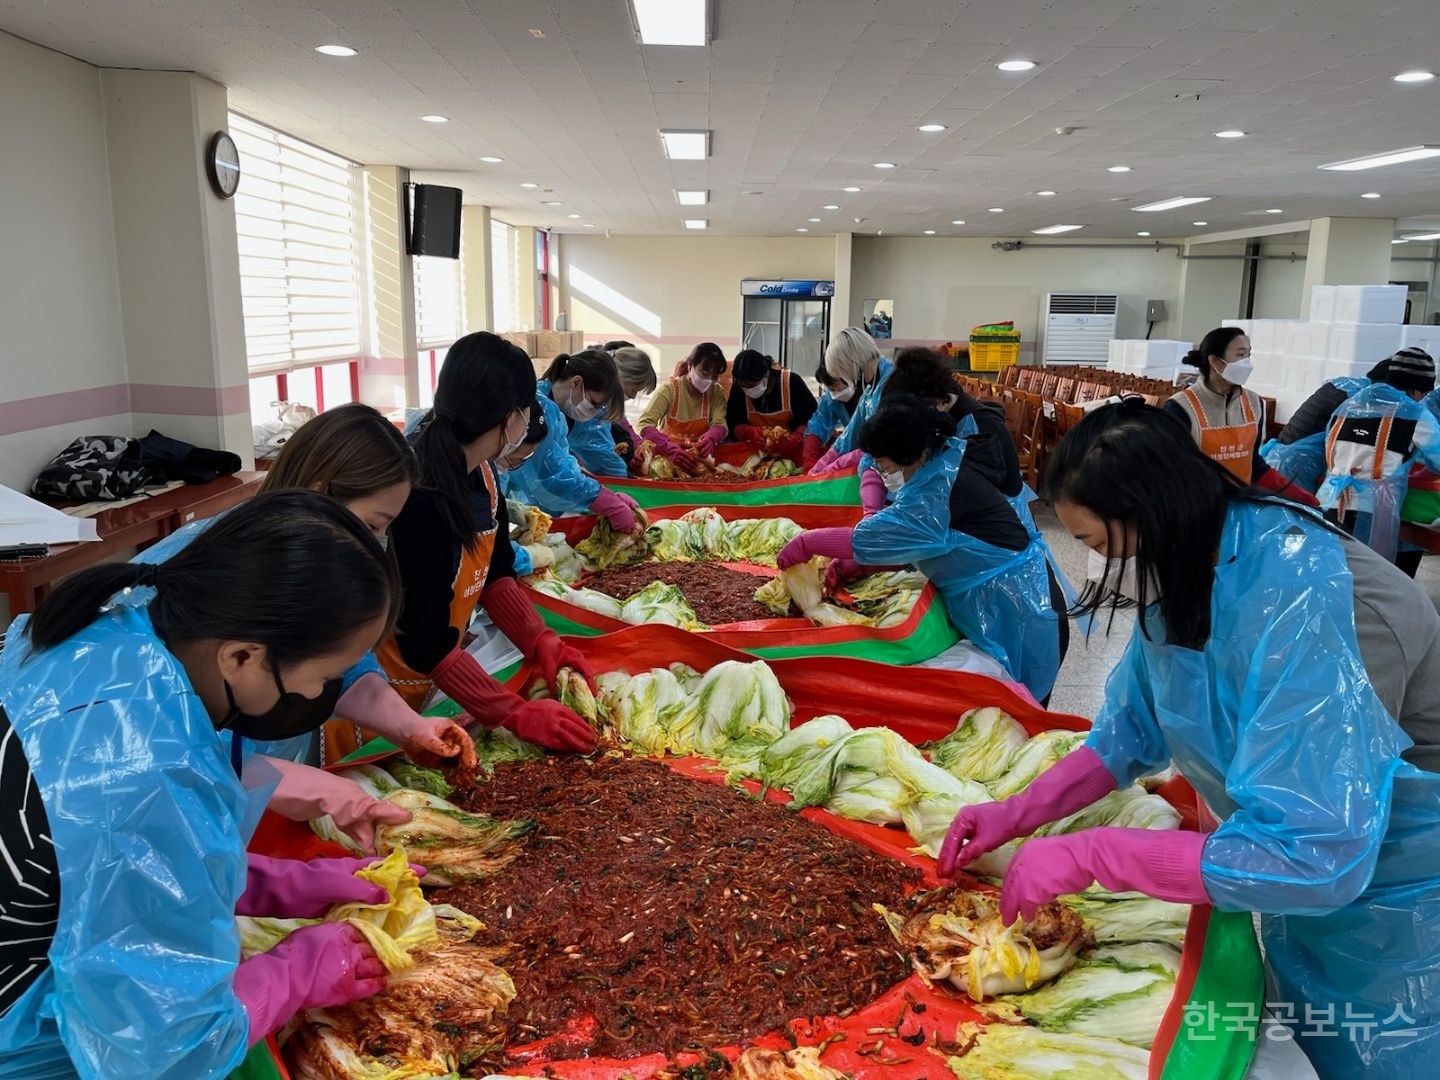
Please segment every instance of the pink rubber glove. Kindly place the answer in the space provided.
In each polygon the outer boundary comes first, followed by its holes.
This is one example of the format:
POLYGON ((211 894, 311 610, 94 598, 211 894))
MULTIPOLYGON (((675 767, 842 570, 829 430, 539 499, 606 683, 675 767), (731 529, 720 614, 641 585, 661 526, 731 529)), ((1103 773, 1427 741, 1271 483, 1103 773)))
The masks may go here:
POLYGON ((831 561, 826 568, 824 579, 825 594, 832 595, 845 584, 862 575, 866 569, 853 559, 838 558, 831 561))
POLYGON ((695 456, 666 436, 656 427, 652 425, 643 429, 641 433, 644 438, 652 442, 659 453, 677 466, 687 471, 693 470, 696 463, 695 456))
POLYGON ((1211 903, 1201 875, 1201 857, 1207 834, 1184 830, 1176 831, 1135 828, 1096 828, 1061 836, 1032 838, 1020 846, 1006 873, 1002 884, 1001 915, 1007 926, 1019 915, 1031 920, 1036 908, 1063 895, 1080 892, 1096 882, 1111 892, 1137 891, 1161 900, 1192 905, 1211 903))
MULTIPOLYGON (((352 780, 309 766, 290 761, 257 756, 246 763, 246 768, 269 766, 279 772, 281 779, 267 807, 290 820, 307 822, 330 814, 338 828, 349 836, 366 852, 375 852, 375 831, 383 824, 404 824, 412 818, 410 812, 386 800, 374 798, 352 780)), ((466 737, 473 758, 473 742, 466 737)))
POLYGON ((553 699, 523 701, 506 719, 504 726, 524 740, 550 749, 578 753, 589 753, 597 747, 597 738, 594 729, 575 712, 553 699))
POLYGON ((697 443, 697 449, 700 457, 711 457, 720 443, 724 440, 728 432, 727 428, 723 425, 715 425, 702 434, 697 443))
POLYGON ((1117 787, 1116 781, 1097 754, 1083 745, 1069 754, 1039 776, 1022 792, 1004 800, 965 807, 957 815, 948 831, 939 853, 938 868, 940 874, 947 877, 982 855, 1018 837, 1028 836, 1041 826, 1069 815, 1094 803, 1117 787))
POLYGON ((613 530, 620 534, 635 534, 639 528, 634 509, 634 502, 602 486, 590 507, 591 511, 606 518, 613 530))
POLYGON ((834 462, 839 456, 832 445, 808 471, 808 475, 815 476, 826 474, 833 470, 834 462))
POLYGON ((532 655, 547 683, 558 696, 559 691, 557 680, 561 668, 570 668, 583 677, 593 693, 596 689, 593 670, 584 655, 572 646, 567 644, 553 631, 549 630, 540 638, 532 655))
POLYGON ((436 768, 442 763, 458 760, 462 767, 469 769, 476 765, 473 742, 463 728, 446 718, 421 716, 408 706, 383 676, 372 672, 360 677, 339 700, 336 707, 337 714, 379 734, 404 751, 415 763, 436 768))
POLYGON ((328 923, 296 929, 272 949, 240 962, 233 977, 233 991, 246 1010, 249 1020, 249 1041, 252 1046, 281 1029, 302 1009, 339 1007, 373 996, 385 987, 385 968, 358 930, 346 923, 328 923))
POLYGON ((802 563, 816 556, 826 556, 838 559, 854 559, 852 543, 854 530, 852 526, 840 526, 806 531, 793 539, 782 548, 777 556, 777 566, 781 571, 802 563))
POLYGON ((878 470, 873 468, 864 469, 860 477, 860 492, 862 512, 866 517, 876 513, 886 506, 888 491, 878 470))
POLYGON ((336 903, 357 902, 367 904, 383 904, 389 896, 384 888, 355 877, 355 872, 376 862, 375 858, 319 858, 306 862, 290 859, 280 859, 249 853, 246 888, 236 905, 236 915, 294 918, 320 918, 336 903))

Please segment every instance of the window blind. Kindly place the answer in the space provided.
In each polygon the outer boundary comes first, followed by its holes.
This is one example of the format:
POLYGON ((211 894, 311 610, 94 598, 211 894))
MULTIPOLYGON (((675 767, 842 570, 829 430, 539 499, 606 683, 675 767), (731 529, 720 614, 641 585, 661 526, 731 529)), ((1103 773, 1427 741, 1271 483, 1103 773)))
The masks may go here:
POLYGON ((417 347, 422 350, 434 347, 447 347, 467 331, 464 313, 464 284, 462 260, 415 255, 412 262, 415 303, 415 318, 417 347))
POLYGON ((281 371, 359 356, 362 346, 362 309, 357 244, 360 231, 360 213, 355 166, 347 160, 231 112, 229 129, 241 157, 242 177, 235 199, 242 295, 249 369, 252 374, 281 371))
POLYGON ((493 330, 503 333, 523 330, 520 312, 520 283, 519 278, 520 256, 520 231, 505 222, 492 218, 491 227, 493 330))

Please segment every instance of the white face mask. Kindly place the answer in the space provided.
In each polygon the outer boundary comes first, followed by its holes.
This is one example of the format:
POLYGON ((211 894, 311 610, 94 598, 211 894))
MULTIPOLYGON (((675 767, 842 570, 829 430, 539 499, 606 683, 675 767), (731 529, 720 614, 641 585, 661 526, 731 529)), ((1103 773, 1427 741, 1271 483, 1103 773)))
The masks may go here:
POLYGON ((701 394, 705 394, 714 384, 715 380, 704 376, 698 369, 693 369, 688 373, 689 380, 696 391, 701 394))
POLYGON ((586 391, 582 381, 578 388, 579 400, 576 401, 573 390, 569 400, 561 405, 562 410, 568 416, 577 421, 587 421, 594 418, 600 411, 601 407, 594 404, 586 395, 586 391))
POLYGON ((1254 372, 1253 362, 1247 358, 1226 363, 1225 368, 1221 375, 1226 381, 1234 385, 1243 386, 1254 372))
POLYGON ((892 472, 881 471, 880 475, 886 489, 892 494, 898 493, 906 484, 906 479, 903 470, 898 469, 892 472))
POLYGON ((855 386, 852 384, 847 384, 843 390, 830 392, 832 399, 842 404, 850 401, 853 397, 855 393, 855 386))
POLYGON ((506 459, 521 446, 529 426, 529 412, 527 409, 523 418, 523 424, 519 433, 512 441, 505 442, 494 460, 506 459))
POLYGON ((768 389, 768 380, 765 380, 753 387, 744 388, 743 392, 745 396, 753 400, 757 400, 763 397, 768 389))
MULTIPOLYGON (((1104 585, 1108 590, 1137 603, 1141 602, 1138 572, 1138 561, 1132 557, 1124 559, 1120 562, 1113 562, 1098 551, 1090 549, 1087 567, 1087 579, 1104 585), (1115 567, 1120 567, 1117 582, 1115 567)), ((1152 570, 1145 597, 1146 603, 1155 603, 1161 599, 1161 590, 1152 570)))

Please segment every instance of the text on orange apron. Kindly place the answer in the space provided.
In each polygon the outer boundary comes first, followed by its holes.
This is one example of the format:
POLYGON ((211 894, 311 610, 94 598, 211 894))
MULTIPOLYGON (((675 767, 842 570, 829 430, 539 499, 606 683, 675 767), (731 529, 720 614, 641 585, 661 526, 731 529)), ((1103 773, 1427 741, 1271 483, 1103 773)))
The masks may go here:
POLYGON ((1183 392, 1189 400, 1199 431, 1199 446, 1203 453, 1223 466, 1248 485, 1252 481, 1254 451, 1258 435, 1256 419, 1248 397, 1242 389, 1240 395, 1244 424, 1232 426, 1214 426, 1209 423, 1204 407, 1193 389, 1187 387, 1183 392))

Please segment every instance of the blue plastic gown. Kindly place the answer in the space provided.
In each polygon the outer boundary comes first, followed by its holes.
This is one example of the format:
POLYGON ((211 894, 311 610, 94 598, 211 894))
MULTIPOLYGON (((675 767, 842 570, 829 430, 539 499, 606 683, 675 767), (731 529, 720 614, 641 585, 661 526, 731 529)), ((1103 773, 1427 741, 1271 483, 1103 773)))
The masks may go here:
POLYGON ((864 389, 853 413, 845 423, 844 430, 836 438, 832 446, 837 455, 847 453, 857 448, 859 433, 865 424, 874 414, 879 405, 881 393, 884 385, 894 370, 894 363, 888 359, 881 357, 878 363, 877 373, 875 381, 864 389))
POLYGON ((519 467, 509 471, 502 478, 502 488, 507 496, 539 508, 552 515, 586 512, 600 493, 600 482, 584 473, 569 444, 566 418, 558 406, 547 396, 540 394, 536 398, 544 410, 548 426, 547 434, 531 457, 519 467))
MULTIPOLYGON (((318 758, 315 752, 320 732, 314 732, 289 739, 261 742, 244 739, 243 752, 246 757, 256 754, 303 763, 310 763, 318 758)), ((188 545, 203 531, 223 516, 223 512, 210 518, 193 521, 183 526, 134 557, 131 562, 152 565, 163 564, 188 545)), ((373 652, 368 652, 343 675, 343 690, 347 690, 364 675, 374 673, 384 676, 384 672, 373 652)), ((153 596, 153 590, 148 588, 131 590, 131 596, 124 601, 146 605, 153 596)), ((225 734, 227 740, 233 736, 225 734)))
POLYGON ((1402 391, 1385 383, 1373 383, 1337 408, 1331 419, 1331 424, 1342 418, 1356 419, 1393 417, 1417 422, 1412 445, 1403 458, 1397 457, 1379 480, 1369 476, 1351 476, 1333 462, 1327 462, 1327 474, 1316 494, 1321 506, 1327 510, 1358 513, 1353 534, 1387 559, 1394 560, 1398 548, 1401 506, 1407 493, 1410 465, 1417 460, 1433 471, 1440 471, 1440 424, 1429 410, 1402 391))
POLYGON ((181 666, 157 638, 145 607, 118 605, 63 644, 36 654, 19 633, 29 617, 16 619, 0 661, 0 696, 31 768, 49 820, 61 882, 59 929, 49 951, 50 967, 0 1021, 0 1076, 40 1080, 51 1077, 144 1077, 159 1080, 195 1080, 226 1076, 247 1054, 249 1019, 231 984, 241 951, 233 914, 246 878, 245 844, 270 788, 248 793, 240 784, 222 741, 181 666))
POLYGON ((1399 755, 1413 743, 1377 699, 1363 665, 1354 628, 1353 583, 1338 535, 1301 508, 1268 500, 1237 502, 1226 516, 1214 578, 1211 637, 1202 652, 1161 644, 1165 629, 1156 605, 1145 616, 1153 642, 1137 629, 1107 685, 1106 700, 1087 741, 1122 785, 1174 762, 1222 823, 1203 847, 1202 877, 1208 893, 1221 910, 1261 912, 1272 1000, 1293 1003, 1298 1022, 1311 1010, 1335 1009, 1328 1035, 1299 1025, 1300 1040, 1324 1080, 1397 1080, 1433 1075, 1440 1048, 1440 776, 1409 765, 1399 755), (1352 1039, 1340 1024, 1350 1015, 1373 1014, 1379 1029, 1352 1039), (1410 1023, 1392 1015, 1399 1005, 1410 1023))
MULTIPOLYGON (((628 469, 624 460, 617 452, 610 421, 602 416, 583 421, 568 421, 561 409, 562 423, 573 423, 568 432, 569 448, 586 470, 597 476, 628 477, 628 469)), ((537 385, 537 394, 553 401, 553 387, 547 380, 540 380, 537 385)))
MULTIPOLYGON (((1312 493, 1318 489, 1326 473, 1325 452, 1328 430, 1323 430, 1285 445, 1272 438, 1261 447, 1261 455, 1268 465, 1299 486, 1312 493)), ((1368 379, 1343 377, 1328 381, 1331 385, 1351 396, 1371 385, 1368 379)))
POLYGON ((1005 550, 949 528, 949 499, 963 456, 964 439, 957 437, 918 470, 883 510, 861 520, 853 532, 854 557, 863 564, 884 565, 914 562, 939 591, 952 624, 972 642, 1004 666, 1014 680, 1026 686, 1038 701, 1050 695, 1060 663, 1059 615, 1052 606, 1047 568, 1048 548, 1033 524, 1027 525, 1032 541, 1023 551, 1005 550))
POLYGON ((816 412, 812 416, 806 427, 806 434, 815 436, 828 446, 839 430, 848 424, 849 417, 844 404, 835 400, 827 389, 819 395, 816 412))

